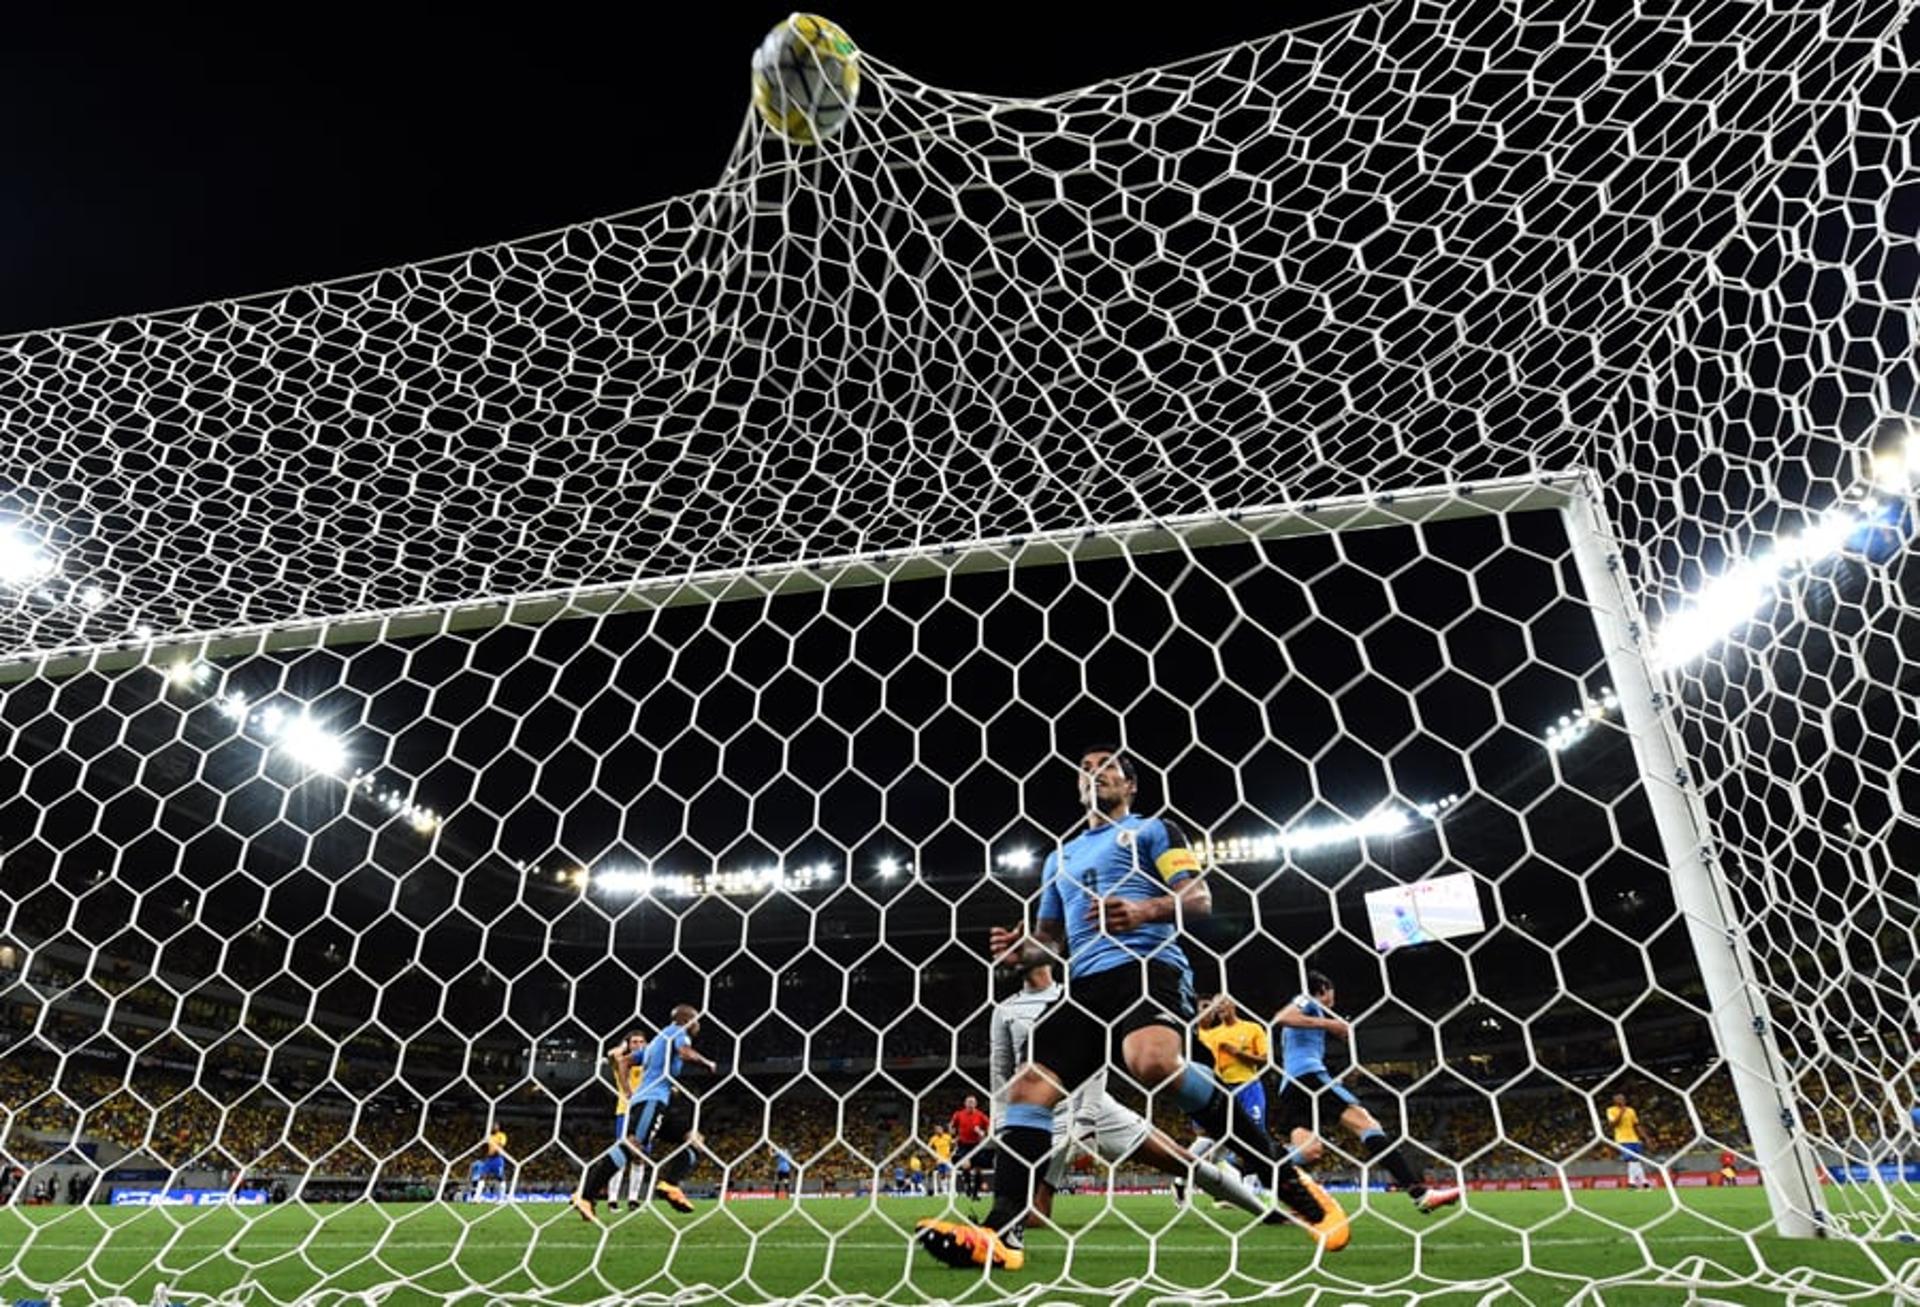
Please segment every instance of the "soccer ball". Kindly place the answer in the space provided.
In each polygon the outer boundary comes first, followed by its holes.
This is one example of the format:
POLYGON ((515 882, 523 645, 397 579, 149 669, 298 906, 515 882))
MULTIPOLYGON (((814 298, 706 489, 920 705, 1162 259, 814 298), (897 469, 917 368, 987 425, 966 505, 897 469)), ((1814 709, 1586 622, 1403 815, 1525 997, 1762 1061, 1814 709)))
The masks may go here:
POLYGON ((794 142, 818 145, 839 131, 852 112, 860 86, 859 54, 849 37, 838 26, 820 16, 795 13, 771 31, 757 49, 752 60, 753 97, 756 108, 770 128, 794 142))

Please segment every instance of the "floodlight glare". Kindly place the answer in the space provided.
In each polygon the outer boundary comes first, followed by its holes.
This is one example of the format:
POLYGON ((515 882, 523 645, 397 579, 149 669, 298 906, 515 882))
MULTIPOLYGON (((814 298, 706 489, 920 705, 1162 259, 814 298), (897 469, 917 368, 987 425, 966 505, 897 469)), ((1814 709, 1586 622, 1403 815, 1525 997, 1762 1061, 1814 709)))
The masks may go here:
POLYGON ((54 569, 54 564, 43 552, 39 543, 15 526, 0 527, 0 585, 23 588, 29 588, 54 569))
POLYGON ((349 760, 343 740, 323 727, 305 712, 288 720, 278 742, 287 755, 309 771, 329 775, 337 775, 344 770, 349 760))

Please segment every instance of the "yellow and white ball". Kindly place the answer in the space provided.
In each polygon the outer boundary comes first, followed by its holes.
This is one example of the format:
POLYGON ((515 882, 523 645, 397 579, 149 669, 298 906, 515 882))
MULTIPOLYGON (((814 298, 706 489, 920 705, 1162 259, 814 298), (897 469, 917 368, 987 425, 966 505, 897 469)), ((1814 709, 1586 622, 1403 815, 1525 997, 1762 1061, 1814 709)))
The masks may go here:
POLYGON ((834 135, 852 114, 860 86, 859 54, 848 35, 835 24, 817 15, 795 13, 771 31, 754 54, 752 62, 753 99, 758 112, 772 130, 799 144, 819 144, 834 135))

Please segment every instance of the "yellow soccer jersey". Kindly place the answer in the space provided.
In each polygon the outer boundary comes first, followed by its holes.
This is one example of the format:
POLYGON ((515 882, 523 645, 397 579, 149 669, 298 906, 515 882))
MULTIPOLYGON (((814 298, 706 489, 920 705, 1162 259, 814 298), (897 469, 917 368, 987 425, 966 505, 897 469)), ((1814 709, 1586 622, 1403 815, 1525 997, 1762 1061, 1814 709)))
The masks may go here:
POLYGON ((937 1131, 929 1138, 929 1146, 936 1159, 941 1162, 950 1162, 953 1148, 953 1137, 944 1131, 937 1131))
POLYGON ((503 1154, 507 1141, 506 1132, 497 1130, 487 1138, 487 1150, 489 1155, 503 1154))
POLYGON ((1613 1138, 1615 1143, 1638 1143, 1642 1142, 1638 1129, 1638 1119, 1636 1110, 1632 1107, 1609 1106, 1607 1110, 1607 1120, 1613 1128, 1613 1138))
POLYGON ((1233 1086, 1246 1083, 1256 1078, 1269 1055, 1269 1041, 1267 1031, 1261 1023, 1242 1020, 1201 1029, 1198 1034, 1202 1044, 1213 1054, 1216 1073, 1224 1085, 1233 1086), (1242 1054, 1255 1060, 1250 1063, 1237 1054, 1242 1054))
POLYGON ((639 1091, 645 1070, 637 1060, 629 1068, 627 1082, 624 1086, 616 1083, 616 1095, 615 1116, 624 1116, 628 1111, 631 1097, 639 1091))

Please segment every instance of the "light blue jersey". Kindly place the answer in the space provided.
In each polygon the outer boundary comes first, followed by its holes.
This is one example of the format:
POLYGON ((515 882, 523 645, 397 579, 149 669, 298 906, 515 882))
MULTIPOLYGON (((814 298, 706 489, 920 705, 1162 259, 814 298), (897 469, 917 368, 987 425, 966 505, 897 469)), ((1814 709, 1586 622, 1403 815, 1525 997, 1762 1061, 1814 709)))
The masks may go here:
POLYGON ((1191 964, 1177 945, 1174 921, 1154 922, 1123 933, 1109 934, 1090 910, 1103 897, 1144 900, 1161 897, 1200 871, 1198 862, 1179 830, 1164 819, 1130 815, 1082 832, 1049 856, 1044 867, 1038 920, 1060 922, 1064 927, 1071 977, 1082 978, 1146 958, 1173 966, 1191 978, 1191 964))
MULTIPOLYGON (((1294 1078, 1310 1073, 1327 1073, 1325 1051, 1327 1031, 1321 1028, 1302 1028, 1282 1026, 1282 1068, 1287 1077, 1294 1078)), ((1292 1004, 1307 1016, 1326 1017, 1330 1015, 1325 1008, 1310 996, 1302 994, 1292 1004)))
POLYGON ((678 1052, 692 1042, 684 1027, 674 1023, 664 1028, 647 1044, 641 1058, 642 1076, 640 1088, 633 1096, 633 1102, 666 1103, 671 1095, 671 1078, 678 1078, 683 1064, 678 1052))

